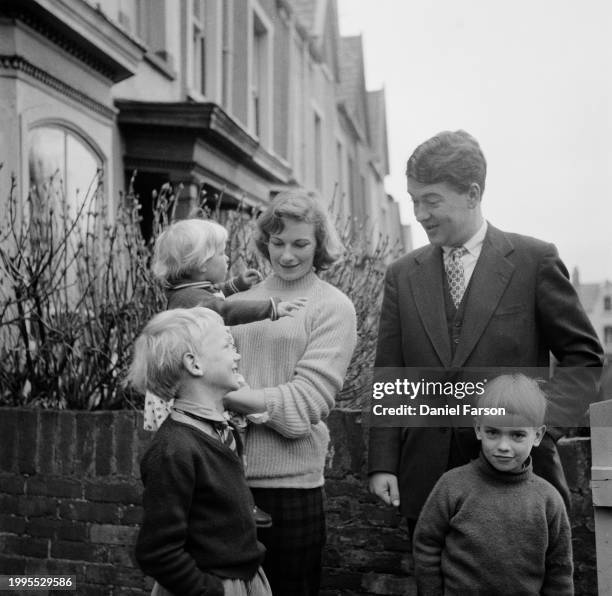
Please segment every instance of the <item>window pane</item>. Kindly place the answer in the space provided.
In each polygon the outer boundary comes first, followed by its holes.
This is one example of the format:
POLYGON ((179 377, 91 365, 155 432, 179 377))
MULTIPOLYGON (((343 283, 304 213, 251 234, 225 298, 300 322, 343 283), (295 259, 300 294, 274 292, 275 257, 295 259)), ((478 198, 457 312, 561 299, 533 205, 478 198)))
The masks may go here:
POLYGON ((222 105, 227 108, 229 107, 230 90, 231 80, 231 41, 232 25, 231 4, 232 0, 225 0, 222 4, 222 72, 222 105))
POLYGON ((69 210, 72 215, 76 215, 82 204, 87 198, 86 212, 91 205, 91 198, 96 189, 97 177, 99 162, 90 149, 85 146, 82 142, 72 135, 67 135, 66 162, 66 199, 69 210))
POLYGON ((48 205, 51 201, 57 213, 63 200, 67 206, 72 216, 76 215, 77 211, 85 200, 88 190, 92 193, 97 187, 98 168, 102 167, 101 161, 87 145, 68 130, 53 126, 54 127, 41 127, 31 130, 29 136, 29 174, 30 184, 35 192, 33 199, 43 208, 42 201, 48 205))
POLYGON ((267 30, 257 15, 253 13, 253 42, 251 62, 251 87, 253 127, 255 133, 259 138, 262 133, 262 129, 265 124, 264 119, 264 112, 266 106, 267 100, 264 89, 266 72, 266 62, 267 30))
POLYGON ((64 175, 65 153, 64 132, 56 128, 35 128, 30 134, 29 151, 28 158, 30 187, 35 189, 39 198, 50 193, 43 191, 51 182, 56 189, 62 188, 64 175))
POLYGON ((315 180, 315 186, 318 190, 322 190, 322 154, 323 150, 322 141, 322 121, 318 114, 314 113, 314 154, 315 180))

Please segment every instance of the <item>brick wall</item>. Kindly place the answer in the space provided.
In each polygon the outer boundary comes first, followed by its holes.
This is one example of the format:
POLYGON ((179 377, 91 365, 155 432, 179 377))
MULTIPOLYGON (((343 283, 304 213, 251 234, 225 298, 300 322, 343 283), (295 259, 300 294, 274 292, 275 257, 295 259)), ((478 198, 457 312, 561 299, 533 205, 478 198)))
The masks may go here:
POLYGON ((572 527, 572 538, 575 568, 574 579, 576 596, 597 596, 597 577, 593 504, 590 486, 591 456, 591 447, 589 438, 560 439, 558 445, 561 458, 571 492, 572 502, 572 510, 570 516, 572 527))
POLYGON ((148 594, 152 584, 145 579, 135 563, 132 550, 142 513, 138 463, 147 439, 140 415, 126 411, 90 413, 86 412, 10 409, 2 408, 0 413, 0 569, 2 573, 31 574, 68 574, 77 576, 77 594, 96 595, 148 594))
MULTIPOLYGON (((0 573, 77 575, 78 595, 142 595, 150 593, 151 583, 137 568, 132 551, 142 513, 138 462, 150 438, 142 429, 141 414, 125 411, 92 413, 0 408, 0 573)), ((366 451, 360 413, 338 410, 333 412, 329 422, 332 439, 327 465, 328 546, 325 553, 322 596, 343 595, 367 595, 408 596, 415 593, 411 570, 410 544, 399 517, 393 510, 379 504, 366 492, 363 479, 366 451)), ((588 476, 590 468, 590 451, 588 438, 562 442, 560 451, 572 490, 577 594, 585 595, 596 594, 593 522, 588 476)))

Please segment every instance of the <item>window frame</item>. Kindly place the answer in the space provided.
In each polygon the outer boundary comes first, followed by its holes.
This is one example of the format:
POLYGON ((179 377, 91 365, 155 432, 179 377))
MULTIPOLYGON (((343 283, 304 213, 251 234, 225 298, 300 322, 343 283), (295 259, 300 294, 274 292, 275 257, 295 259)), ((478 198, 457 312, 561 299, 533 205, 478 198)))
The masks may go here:
POLYGON ((234 55, 234 0, 221 0, 221 11, 220 20, 221 26, 220 82, 220 103, 227 111, 231 111, 233 96, 233 77, 234 55))
POLYGON ((324 156, 325 149, 324 134, 324 120, 323 111, 319 108, 315 102, 311 102, 312 110, 312 154, 313 162, 313 187, 323 193, 325 180, 324 165, 325 161, 324 156))
MULTIPOLYGON (((101 178, 98 184, 98 188, 97 201, 104 200, 107 174, 107 161, 101 149, 90 136, 71 122, 60 119, 44 119, 33 122, 26 128, 26 136, 24 145, 25 171, 25 179, 28 185, 28 193, 31 188, 31 175, 29 162, 31 147, 31 135, 37 130, 48 128, 49 129, 57 129, 63 133, 64 153, 66 150, 68 134, 73 137, 91 153, 94 158, 98 163, 98 169, 101 173, 101 178)), ((67 184, 66 180, 68 171, 67 158, 64 154, 64 160, 62 177, 65 186, 67 184)), ((63 200, 67 202, 67 196, 68 192, 65 187, 63 200)))
POLYGON ((191 3, 189 31, 189 41, 190 55, 191 59, 188 79, 191 90, 202 97, 206 97, 208 71, 207 66, 207 37, 206 33, 207 19, 207 0, 192 0, 191 3), (198 7, 198 15, 196 15, 196 7, 198 7))
POLYGON ((257 0, 250 0, 248 15, 248 78, 247 91, 248 95, 247 124, 249 132, 265 146, 270 147, 273 139, 272 122, 273 92, 273 47, 274 29, 270 20, 257 0), (261 81, 256 90, 254 88, 254 68, 256 58, 261 81), (258 24, 261 28, 263 34, 255 36, 255 29, 258 24), (254 108, 256 99, 259 109, 254 108), (257 90, 257 99, 253 96, 257 90))
POLYGON ((167 20, 166 12, 167 10, 166 0, 136 0, 137 28, 137 35, 144 41, 148 48, 149 55, 153 55, 164 63, 169 68, 174 68, 173 57, 169 51, 168 41, 167 20))
POLYGON ((306 66, 307 54, 305 42, 295 30, 291 39, 290 63, 291 91, 289 110, 290 115, 289 122, 290 147, 289 160, 292 166, 296 180, 303 181, 305 177, 306 145, 304 126, 307 102, 305 92, 308 88, 306 80, 306 66))

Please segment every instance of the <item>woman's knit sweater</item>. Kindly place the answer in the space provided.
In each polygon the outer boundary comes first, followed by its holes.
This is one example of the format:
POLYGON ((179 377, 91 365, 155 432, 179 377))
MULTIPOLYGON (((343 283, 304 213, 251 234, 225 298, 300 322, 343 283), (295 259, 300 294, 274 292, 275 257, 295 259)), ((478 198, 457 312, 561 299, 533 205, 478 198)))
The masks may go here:
POLYGON ((413 539, 415 570, 419 592, 424 596, 470 595, 479 596, 568 596, 573 595, 571 533, 563 499, 552 485, 532 472, 531 463, 517 474, 497 471, 481 454, 480 458, 444 474, 433 489, 419 517, 413 539))
POLYGON ((258 299, 277 296, 284 300, 302 297, 308 298, 307 305, 293 317, 285 317, 276 322, 262 321, 233 327, 232 332, 241 356, 240 369, 252 389, 263 389, 269 418, 266 423, 249 425, 246 441, 247 479, 250 487, 279 488, 315 488, 323 485, 323 471, 329 440, 328 428, 324 422, 334 405, 336 395, 340 391, 356 342, 356 315, 351 301, 341 292, 312 273, 298 280, 286 282, 274 274, 260 284, 241 294, 241 298, 258 299))

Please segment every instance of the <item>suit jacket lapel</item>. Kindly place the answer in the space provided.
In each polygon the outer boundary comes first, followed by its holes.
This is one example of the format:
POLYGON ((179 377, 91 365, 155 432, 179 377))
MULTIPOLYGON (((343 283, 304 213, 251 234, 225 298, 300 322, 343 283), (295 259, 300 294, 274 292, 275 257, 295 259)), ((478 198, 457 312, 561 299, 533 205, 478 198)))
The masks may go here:
POLYGON ((489 224, 488 230, 483 245, 482 250, 471 278, 460 338, 456 351, 452 360, 452 367, 463 366, 488 324, 513 274, 515 266, 505 257, 514 250, 511 242, 503 233, 489 224))
POLYGON ((442 256, 440 248, 432 247, 417 259, 419 266, 415 268, 411 276, 411 286, 416 307, 426 332, 443 366, 448 367, 451 361, 451 353, 450 340, 445 315, 442 256))

